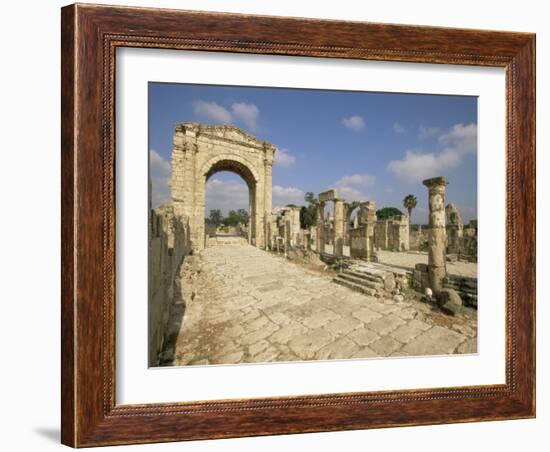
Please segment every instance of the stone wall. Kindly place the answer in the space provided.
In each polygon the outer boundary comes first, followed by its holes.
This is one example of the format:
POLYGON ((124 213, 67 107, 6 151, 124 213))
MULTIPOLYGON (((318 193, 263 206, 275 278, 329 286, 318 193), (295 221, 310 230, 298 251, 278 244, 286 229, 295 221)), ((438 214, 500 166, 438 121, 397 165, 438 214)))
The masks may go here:
POLYGON ((374 245, 376 249, 395 251, 409 251, 409 225, 408 216, 404 215, 400 215, 377 221, 374 227, 374 245))
POLYGON ((210 237, 214 237, 216 235, 217 229, 216 225, 212 223, 206 222, 205 223, 205 234, 206 238, 210 237))
MULTIPOLYGON (((476 278, 447 274, 443 281, 443 289, 452 289, 456 291, 460 297, 464 305, 472 307, 477 309, 477 300, 478 282, 476 278)), ((428 265, 420 263, 415 266, 413 273, 413 280, 415 288, 423 293, 426 288, 430 287, 430 284, 428 270, 428 265)))
POLYGON ((276 212, 266 216, 266 247, 271 250, 276 250, 281 251, 306 246, 309 239, 306 235, 307 231, 300 229, 300 207, 286 207, 277 209, 276 212))
POLYGON ((430 288, 430 283, 428 271, 428 265, 421 263, 417 263, 413 271, 413 275, 414 287, 418 290, 424 293, 425 289, 430 288))
POLYGON ((466 277, 462 276, 452 275, 447 275, 444 281, 444 287, 454 289, 460 296, 464 304, 472 307, 477 308, 477 304, 478 282, 477 278, 466 277))
POLYGON ((477 220, 471 220, 467 225, 463 225, 460 209, 451 203, 445 207, 446 219, 446 225, 447 245, 446 250, 447 254, 453 254, 459 259, 463 259, 473 261, 477 261, 477 220))
POLYGON ((165 333, 172 305, 180 296, 179 273, 181 265, 184 259, 191 251, 191 244, 189 227, 187 219, 181 216, 175 215, 172 206, 160 206, 151 211, 150 218, 149 263, 149 346, 148 357, 150 366, 156 366, 158 362, 158 356, 163 346, 165 333))
POLYGON ((285 242, 287 247, 295 247, 299 246, 300 222, 300 207, 290 207, 284 210, 283 216, 283 220, 286 230, 284 236, 286 237, 285 242))
POLYGON ((468 224, 464 226, 463 231, 460 243, 460 257, 464 258, 468 260, 477 261, 478 247, 478 235, 477 220, 471 220, 468 224))
POLYGON ((414 224, 416 225, 410 225, 409 234, 409 250, 415 250, 426 251, 428 246, 428 235, 427 233, 428 229, 428 225, 414 224))
POLYGON ((278 218, 276 214, 272 213, 266 213, 266 224, 267 248, 271 250, 277 250, 277 238, 279 234, 278 225, 278 218))
POLYGON ((447 253, 452 254, 459 254, 461 251, 461 243, 463 235, 463 225, 460 210, 454 204, 450 203, 445 208, 446 219, 447 253))
POLYGON ((349 230, 350 244, 350 256, 353 258, 360 258, 370 260, 374 253, 374 245, 373 236, 368 234, 370 229, 367 224, 362 224, 356 228, 349 230))

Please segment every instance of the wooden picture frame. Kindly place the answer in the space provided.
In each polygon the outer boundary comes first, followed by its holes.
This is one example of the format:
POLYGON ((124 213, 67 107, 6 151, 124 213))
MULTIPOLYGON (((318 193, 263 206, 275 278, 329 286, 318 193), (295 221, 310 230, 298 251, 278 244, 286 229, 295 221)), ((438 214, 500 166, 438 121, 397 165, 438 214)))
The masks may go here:
POLYGON ((519 33, 197 12, 85 5, 74 5, 62 8, 62 378, 62 443, 76 447, 203 439, 478 421, 529 418, 535 416, 535 34, 519 33), (506 384, 499 385, 336 394, 202 402, 181 402, 141 405, 116 405, 115 400, 115 116, 115 51, 119 46, 353 59, 503 67, 506 71, 506 384))

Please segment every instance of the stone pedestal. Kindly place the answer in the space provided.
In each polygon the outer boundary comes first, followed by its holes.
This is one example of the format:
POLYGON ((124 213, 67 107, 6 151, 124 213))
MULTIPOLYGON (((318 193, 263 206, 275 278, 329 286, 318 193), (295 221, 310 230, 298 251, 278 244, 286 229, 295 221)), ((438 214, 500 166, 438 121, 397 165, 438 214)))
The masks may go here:
POLYGON ((429 282, 432 290, 436 295, 441 291, 444 279, 446 275, 446 240, 445 217, 445 188, 449 181, 442 177, 428 179, 423 181, 423 184, 428 187, 429 193, 429 220, 428 243, 428 268, 429 282))

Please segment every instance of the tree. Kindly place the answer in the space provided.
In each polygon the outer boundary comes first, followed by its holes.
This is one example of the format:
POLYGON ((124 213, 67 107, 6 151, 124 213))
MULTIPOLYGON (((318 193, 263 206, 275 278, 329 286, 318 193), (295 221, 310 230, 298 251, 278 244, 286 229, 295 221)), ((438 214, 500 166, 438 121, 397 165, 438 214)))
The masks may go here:
POLYGON ((217 227, 221 224, 223 220, 223 216, 220 209, 212 209, 210 211, 208 220, 209 222, 217 227))
POLYGON ((244 224, 248 224, 249 220, 249 214, 247 210, 242 208, 237 210, 237 216, 239 220, 239 223, 244 224))
POLYGON ((309 204, 316 204, 318 201, 313 192, 306 192, 305 197, 305 201, 309 204))
POLYGON ((307 206, 303 206, 300 211, 300 228, 307 229, 314 225, 315 225, 316 221, 318 201, 313 192, 307 192, 305 195, 305 200, 308 204, 307 206))
POLYGON ((412 194, 408 194, 404 199, 403 202, 403 206, 407 209, 409 216, 409 225, 411 222, 411 217, 412 211, 417 205, 417 201, 416 197, 412 194))
POLYGON ((235 226, 240 223, 241 224, 248 224, 249 220, 249 216, 248 212, 244 209, 238 209, 237 211, 233 210, 230 210, 227 216, 223 220, 223 224, 226 226, 235 226))
POLYGON ((403 215, 403 213, 398 209, 394 207, 385 207, 376 211, 377 219, 380 220, 384 220, 389 218, 393 216, 403 215))
POLYGON ((230 210, 223 220, 223 224, 226 226, 235 226, 238 222, 237 216, 237 212, 234 210, 230 210))

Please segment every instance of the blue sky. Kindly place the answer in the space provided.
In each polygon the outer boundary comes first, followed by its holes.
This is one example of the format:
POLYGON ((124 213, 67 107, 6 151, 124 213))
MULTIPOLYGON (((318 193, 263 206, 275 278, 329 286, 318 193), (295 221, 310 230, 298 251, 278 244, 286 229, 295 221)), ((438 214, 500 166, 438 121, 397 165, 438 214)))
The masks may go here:
MULTIPOLYGON (((461 209, 464 222, 477 218, 477 98, 467 96, 421 95, 341 91, 149 83, 149 142, 153 205, 167 201, 169 197, 168 181, 174 128, 177 123, 194 121, 210 124, 234 124, 263 140, 271 141, 277 148, 273 173, 273 205, 302 204, 305 192, 311 191, 317 193, 334 187, 345 200, 374 200, 378 207, 395 206, 403 210, 402 199, 411 192, 418 198, 418 206, 413 212, 413 223, 427 223, 427 189, 420 183, 427 177, 443 176, 448 177, 447 202, 453 202, 461 209)), ((220 171, 207 182, 207 209, 220 208, 224 211, 248 206, 247 187, 238 175, 220 171)))

